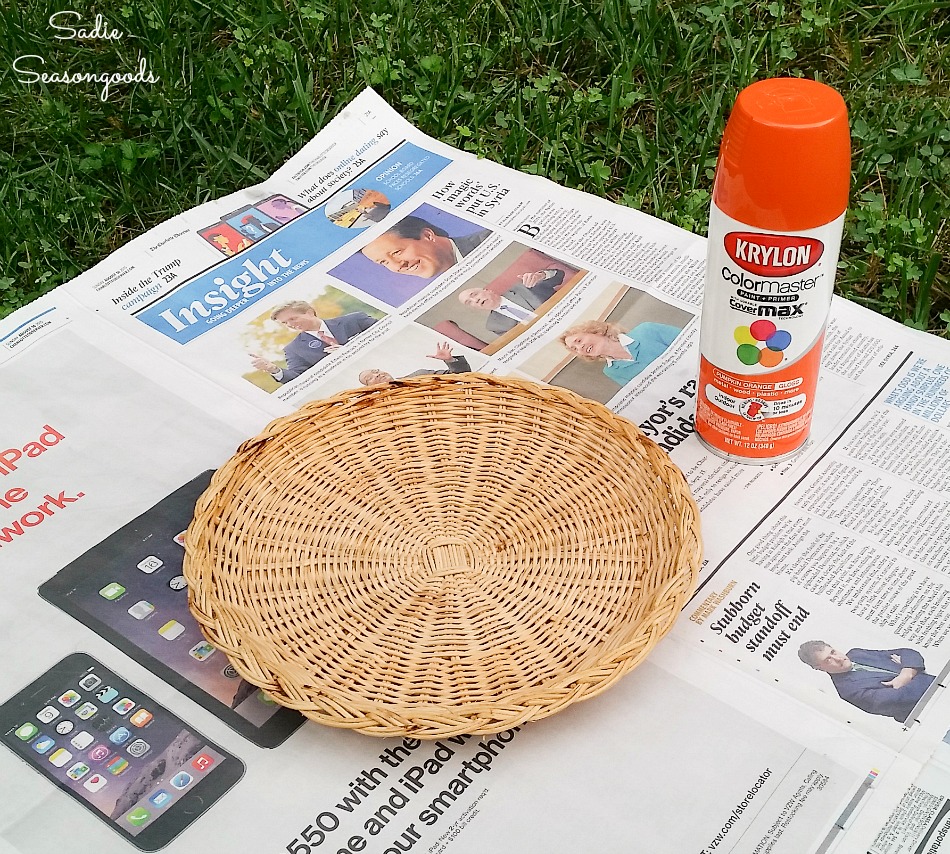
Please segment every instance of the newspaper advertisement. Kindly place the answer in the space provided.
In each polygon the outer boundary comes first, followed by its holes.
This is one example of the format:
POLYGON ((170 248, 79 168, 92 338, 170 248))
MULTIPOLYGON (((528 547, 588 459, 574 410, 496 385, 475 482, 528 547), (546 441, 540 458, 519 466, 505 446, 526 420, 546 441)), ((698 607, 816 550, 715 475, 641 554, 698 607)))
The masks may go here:
POLYGON ((776 853, 950 851, 950 702, 947 698, 950 540, 950 346, 838 299, 833 302, 812 436, 796 457, 770 466, 745 466, 711 455, 693 435, 705 240, 652 217, 476 158, 422 135, 368 89, 265 183, 197 207, 143 234, 73 281, 0 322, 0 376, 7 406, 0 446, 0 555, 8 585, 4 610, 3 734, 0 852, 48 852, 50 839, 77 835, 102 852, 246 848, 279 853, 526 850, 776 853), (705 551, 698 587, 673 630, 645 663, 604 694, 552 717, 488 737, 380 740, 307 722, 243 681, 202 636, 187 607, 180 538, 211 472, 273 418, 342 390, 423 375, 471 371, 523 378, 570 389, 633 421, 682 468, 702 512, 705 551))

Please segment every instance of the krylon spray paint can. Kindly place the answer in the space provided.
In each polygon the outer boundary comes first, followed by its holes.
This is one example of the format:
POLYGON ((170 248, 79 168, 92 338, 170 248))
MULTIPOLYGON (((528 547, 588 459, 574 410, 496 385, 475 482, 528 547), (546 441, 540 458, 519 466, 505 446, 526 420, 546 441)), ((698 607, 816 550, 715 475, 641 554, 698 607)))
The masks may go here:
POLYGON ((830 307, 850 179, 850 141, 846 105, 835 89, 808 79, 778 78, 755 82, 740 93, 727 124, 717 163, 709 225, 706 276, 701 324, 699 389, 695 429, 702 442, 718 455, 741 462, 765 464, 779 461, 799 451, 809 436, 825 328, 830 307))

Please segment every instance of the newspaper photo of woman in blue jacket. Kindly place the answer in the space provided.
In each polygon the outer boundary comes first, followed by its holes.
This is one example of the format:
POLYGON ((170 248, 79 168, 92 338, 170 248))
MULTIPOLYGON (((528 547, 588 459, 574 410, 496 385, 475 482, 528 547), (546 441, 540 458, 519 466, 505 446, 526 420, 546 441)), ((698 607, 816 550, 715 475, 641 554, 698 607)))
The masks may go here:
POLYGON ((681 330, 674 326, 652 322, 641 322, 625 333, 618 325, 603 321, 591 320, 577 323, 565 331, 558 339, 565 348, 583 360, 603 363, 603 374, 621 386, 637 376, 672 344, 681 330))

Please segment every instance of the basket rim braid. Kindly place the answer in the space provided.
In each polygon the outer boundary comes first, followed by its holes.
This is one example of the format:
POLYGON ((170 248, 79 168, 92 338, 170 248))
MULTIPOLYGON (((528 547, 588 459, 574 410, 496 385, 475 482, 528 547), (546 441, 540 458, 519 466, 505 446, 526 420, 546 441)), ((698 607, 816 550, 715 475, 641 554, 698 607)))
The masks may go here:
POLYGON ((492 734, 542 718, 603 691, 641 662, 672 625, 694 589, 701 556, 700 514, 681 472, 635 425, 571 391, 512 378, 468 373, 419 377, 339 393, 272 422, 218 470, 200 499, 185 538, 185 567, 190 607, 207 639, 226 654, 242 677, 317 722, 379 736, 445 737, 462 734, 492 734))

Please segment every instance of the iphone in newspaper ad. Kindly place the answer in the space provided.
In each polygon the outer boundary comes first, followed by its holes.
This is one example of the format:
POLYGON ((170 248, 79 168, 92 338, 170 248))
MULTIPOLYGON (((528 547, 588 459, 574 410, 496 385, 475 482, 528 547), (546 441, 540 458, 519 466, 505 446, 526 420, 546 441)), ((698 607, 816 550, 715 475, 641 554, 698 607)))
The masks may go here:
POLYGON ((244 772, 244 763, 200 734, 160 705, 85 653, 74 652, 0 707, 0 732, 6 746, 144 852, 162 848, 199 817, 240 779, 244 772))
POLYGON ((210 481, 208 470, 177 490, 76 559, 38 589, 41 596, 97 633, 155 674, 210 711, 243 736, 262 747, 276 747, 305 720, 301 714, 277 705, 255 686, 243 680, 221 652, 206 641, 188 607, 186 582, 182 574, 184 532, 193 515, 195 503, 210 481))

